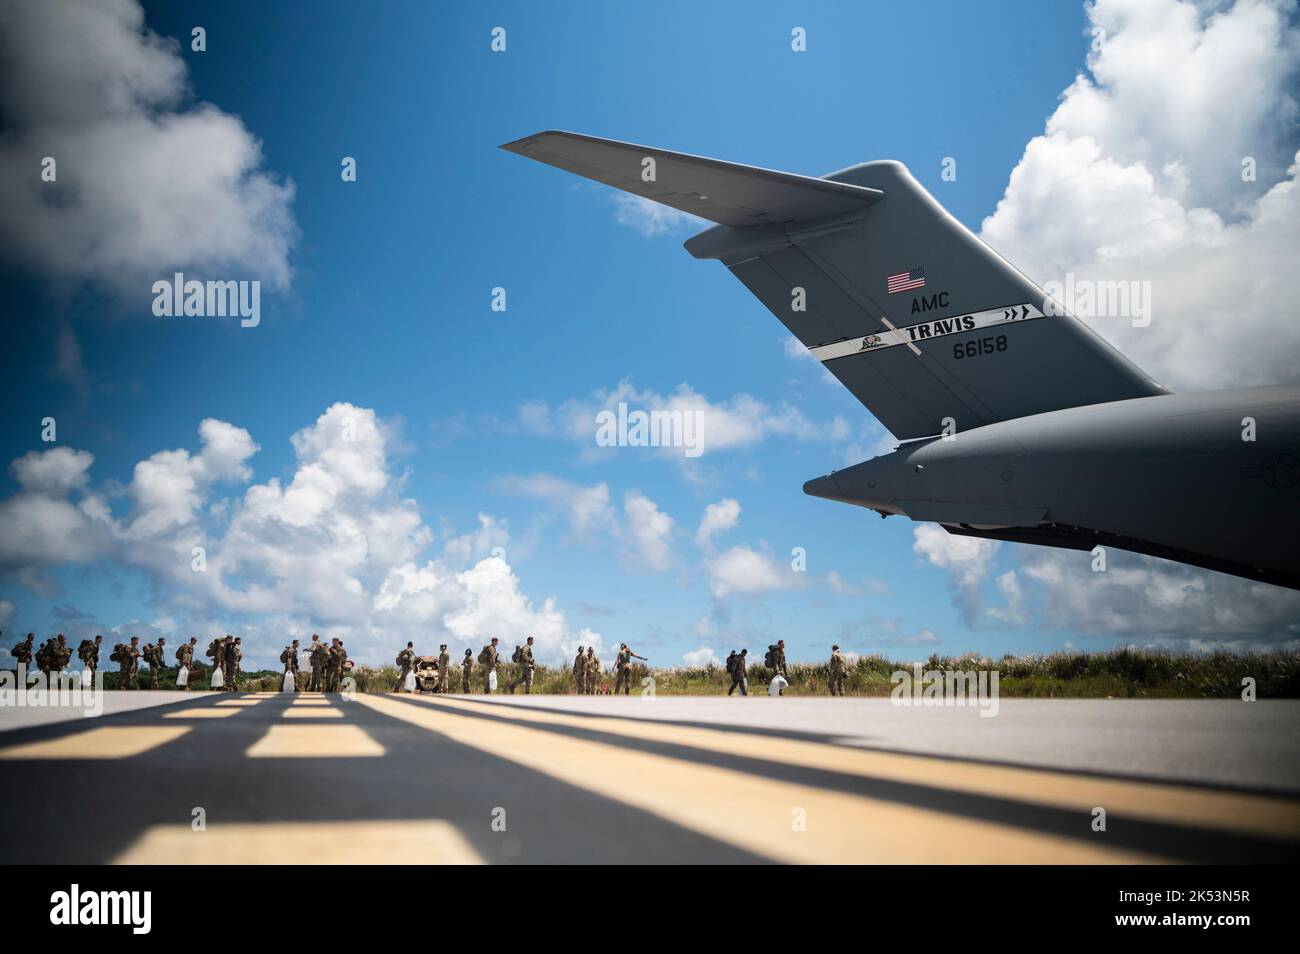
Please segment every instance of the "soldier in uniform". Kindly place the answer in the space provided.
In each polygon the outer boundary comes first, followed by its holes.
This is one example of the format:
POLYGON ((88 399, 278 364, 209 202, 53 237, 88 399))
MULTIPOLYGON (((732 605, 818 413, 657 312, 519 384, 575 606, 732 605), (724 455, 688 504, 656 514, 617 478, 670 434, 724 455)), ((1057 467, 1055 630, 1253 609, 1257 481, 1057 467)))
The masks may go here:
POLYGON ((585 694, 585 673, 586 669, 584 657, 584 648, 579 644, 573 665, 572 671, 575 693, 580 694, 585 694))
POLYGON ((121 665, 120 674, 122 678, 123 689, 137 689, 137 675, 140 655, 139 636, 132 636, 129 644, 126 648, 121 665))
POLYGON ((632 659, 637 658, 645 661, 645 657, 641 657, 630 650, 626 643, 622 643, 615 662, 616 678, 614 689, 614 694, 618 693, 621 686, 625 695, 630 693, 632 659))
POLYGON ((298 690, 298 683, 299 663, 298 659, 299 647, 299 641, 295 638, 290 645, 283 650, 280 658, 285 667, 284 671, 286 674, 293 673, 294 692, 298 690))
POLYGON ((780 639, 776 645, 776 649, 774 653, 775 673, 780 675, 788 681, 789 677, 785 652, 785 647, 784 640, 780 639))
POLYGON ((93 641, 84 641, 79 649, 78 654, 92 681, 98 667, 101 643, 103 638, 101 633, 95 637, 93 641))
MULTIPOLYGON (((193 655, 198 641, 196 636, 192 636, 188 643, 183 643, 177 648, 176 655, 179 666, 187 671, 191 669, 193 665, 193 655)), ((186 683, 182 688, 188 691, 189 687, 188 676, 186 683)))
POLYGON ((224 679, 225 665, 224 659, 225 653, 225 641, 221 638, 216 638, 210 644, 206 651, 206 655, 212 659, 213 667, 213 673, 219 670, 222 671, 224 679))
POLYGON ((52 658, 53 672, 58 673, 66 669, 70 662, 72 653, 71 648, 67 645, 65 635, 60 633, 57 636, 53 649, 52 658))
POLYGON ((226 690, 232 692, 237 691, 237 681, 241 671, 242 651, 242 637, 233 637, 227 648, 226 655, 226 690))
POLYGON ((832 645, 832 651, 829 663, 829 676, 830 692, 832 696, 843 696, 846 678, 847 662, 841 654, 839 644, 832 645))
POLYGON ((73 652, 71 646, 67 643, 66 638, 63 634, 59 634, 56 641, 54 660, 54 672, 58 673, 67 669, 70 664, 73 652))
POLYGON ((399 671, 397 683, 395 690, 399 692, 404 690, 405 681, 407 676, 410 672, 414 663, 415 655, 413 648, 413 642, 408 641, 406 648, 398 654, 396 661, 399 671))
POLYGON ((325 687, 325 675, 328 658, 328 649, 320 640, 318 634, 312 633, 312 642, 309 648, 309 656, 311 664, 311 673, 308 690, 318 692, 323 692, 325 687))
POLYGON ((447 650, 447 644, 441 644, 438 659, 438 691, 444 694, 448 693, 450 656, 447 650))
POLYGON ((159 689, 158 674, 164 663, 165 643, 165 638, 160 637, 152 652, 147 655, 146 659, 150 664, 148 688, 153 689, 159 689))
POLYGON ((491 682, 490 675, 497 670, 499 659, 498 645, 499 639, 494 636, 488 645, 481 652, 480 657, 484 670, 485 694, 491 694, 491 682))
POLYGON ((594 646, 588 646, 585 663, 586 694, 595 694, 598 687, 601 667, 599 658, 595 655, 594 646))
POLYGON ((24 641, 14 646, 11 651, 11 655, 16 658, 17 662, 26 668, 30 668, 35 653, 34 646, 35 633, 29 633, 24 641))
POLYGON ((744 648, 734 657, 730 671, 732 682, 726 695, 731 696, 735 689, 739 688, 742 695, 747 695, 747 681, 746 670, 748 649, 744 648))
POLYGON ((515 687, 522 682, 526 694, 530 694, 534 676, 535 666, 533 651, 534 637, 529 636, 524 646, 518 649, 518 668, 515 681, 511 683, 510 691, 513 695, 515 687))
POLYGON ((328 653, 326 672, 326 692, 336 693, 340 691, 343 664, 346 660, 346 652, 343 647, 342 640, 336 637, 331 639, 331 646, 328 653))
POLYGON ((50 638, 35 652, 35 660, 40 671, 47 676, 50 674, 50 669, 53 663, 53 649, 54 639, 50 638))
POLYGON ((461 665, 462 671, 462 692, 468 695, 471 691, 471 678, 473 663, 473 655, 471 649, 466 649, 461 665))

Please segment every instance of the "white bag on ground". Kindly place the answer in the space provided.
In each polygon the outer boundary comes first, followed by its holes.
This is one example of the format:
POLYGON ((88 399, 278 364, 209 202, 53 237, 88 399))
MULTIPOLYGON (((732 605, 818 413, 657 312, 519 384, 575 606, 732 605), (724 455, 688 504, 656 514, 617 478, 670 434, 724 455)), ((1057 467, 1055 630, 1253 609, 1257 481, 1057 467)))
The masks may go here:
POLYGON ((188 667, 182 666, 178 669, 176 684, 177 687, 187 687, 188 683, 188 678, 189 672, 188 667))
POLYGON ((403 688, 407 692, 414 692, 416 688, 416 678, 413 671, 407 674, 404 680, 403 688))
POLYGON ((770 682, 768 691, 770 696, 779 696, 782 690, 788 687, 788 681, 780 675, 776 675, 770 682))
POLYGON ((491 692, 496 692, 497 688, 497 674, 495 669, 488 674, 488 687, 491 692))
POLYGON ((296 684, 293 671, 286 671, 282 683, 282 692, 295 692, 296 684))
POLYGON ((210 683, 210 687, 214 689, 221 688, 224 684, 224 679, 223 670, 219 667, 214 667, 210 683))

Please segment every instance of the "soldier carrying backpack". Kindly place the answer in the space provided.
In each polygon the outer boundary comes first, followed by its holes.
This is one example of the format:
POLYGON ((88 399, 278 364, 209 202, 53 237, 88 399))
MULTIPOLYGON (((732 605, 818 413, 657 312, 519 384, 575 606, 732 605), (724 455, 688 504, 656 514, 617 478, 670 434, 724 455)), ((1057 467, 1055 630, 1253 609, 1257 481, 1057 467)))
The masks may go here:
POLYGON ((497 645, 499 641, 498 637, 493 637, 489 645, 483 647, 478 657, 478 661, 484 667, 485 691, 488 695, 493 692, 497 678, 498 652, 497 645))

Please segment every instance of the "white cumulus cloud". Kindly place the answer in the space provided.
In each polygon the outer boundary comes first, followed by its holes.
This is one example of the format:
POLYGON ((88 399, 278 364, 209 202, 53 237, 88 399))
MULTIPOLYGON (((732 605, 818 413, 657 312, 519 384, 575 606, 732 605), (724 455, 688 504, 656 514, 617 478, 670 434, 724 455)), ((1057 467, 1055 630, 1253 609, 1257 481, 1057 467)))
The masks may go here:
POLYGON ((1038 283, 1076 281, 1150 282, 1150 326, 1136 328, 1130 316, 1081 316, 1161 382, 1177 390, 1196 390, 1300 380, 1300 323, 1279 320, 1279 307, 1291 299, 1291 266, 1300 254, 1300 193, 1297 189, 1297 72, 1300 68, 1300 33, 1296 31, 1293 3, 1241 0, 1230 4, 1195 4, 1181 0, 1100 0, 1085 7, 1099 38, 1086 70, 1066 89, 1043 134, 1029 142, 994 213, 982 225, 982 237, 1038 283))
POLYGON ((176 40, 159 36, 145 26, 143 10, 135 0, 70 2, 0 4, 0 26, 6 53, 0 61, 0 101, 7 133, 0 143, 0 254, 53 278, 145 293, 149 281, 187 270, 214 278, 258 279, 283 288, 290 280, 289 253, 297 232, 291 209, 293 187, 264 169, 260 143, 239 119, 208 103, 191 103, 186 68, 176 40), (43 159, 55 160, 55 182, 42 180, 43 159))

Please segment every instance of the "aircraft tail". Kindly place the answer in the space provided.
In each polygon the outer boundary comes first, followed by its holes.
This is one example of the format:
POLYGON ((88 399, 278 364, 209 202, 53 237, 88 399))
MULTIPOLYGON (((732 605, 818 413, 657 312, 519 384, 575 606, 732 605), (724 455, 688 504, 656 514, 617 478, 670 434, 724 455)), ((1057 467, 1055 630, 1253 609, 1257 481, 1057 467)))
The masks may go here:
POLYGON ((693 257, 719 259, 897 438, 905 440, 937 435, 949 417, 958 431, 1040 412, 1168 393, 1091 330, 1061 309, 1050 307, 1043 292, 952 217, 897 161, 865 163, 818 179, 561 132, 544 132, 502 147, 719 223, 684 243, 693 257))

